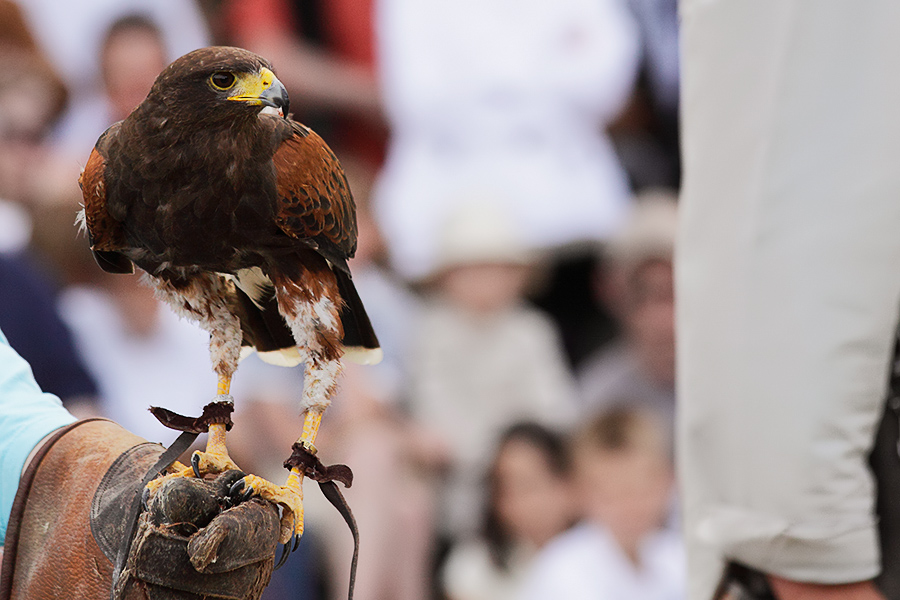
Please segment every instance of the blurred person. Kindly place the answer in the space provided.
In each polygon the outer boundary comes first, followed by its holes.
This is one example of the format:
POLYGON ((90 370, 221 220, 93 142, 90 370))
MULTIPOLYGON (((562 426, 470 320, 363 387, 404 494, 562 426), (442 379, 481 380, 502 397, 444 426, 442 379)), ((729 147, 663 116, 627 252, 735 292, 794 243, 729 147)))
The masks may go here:
POLYGON ((616 408, 600 415, 577 433, 573 443, 574 476, 577 498, 583 521, 547 544, 534 560, 519 597, 523 600, 554 598, 569 600, 677 600, 685 598, 686 572, 684 549, 679 533, 666 527, 674 485, 674 473, 665 429, 654 414, 640 409, 616 408))
POLYGON ((93 144, 87 141, 92 135, 95 141, 110 125, 125 118, 144 100, 157 76, 168 64, 165 42, 160 29, 151 19, 140 14, 124 15, 112 23, 104 34, 99 50, 99 57, 102 91, 91 104, 82 106, 68 114, 56 133, 58 140, 79 156, 88 154, 93 144))
POLYGON ((900 119, 894 99, 900 97, 900 4, 884 1, 855 4, 764 0, 759 2, 681 0, 684 180, 676 266, 678 346, 678 462, 689 554, 691 600, 708 600, 732 582, 722 577, 730 565, 753 571, 759 584, 779 600, 900 598, 900 517, 898 491, 896 338, 900 303, 900 170, 900 119))
POLYGON ((165 44, 160 29, 149 19, 140 15, 131 15, 120 18, 112 24, 106 33, 101 48, 101 73, 109 103, 111 123, 122 120, 130 114, 146 97, 156 78, 168 63, 165 44))
POLYGON ((27 207, 33 200, 37 165, 43 162, 46 152, 44 139, 65 108, 68 92, 62 81, 39 48, 18 5, 7 0, 0 0, 0 141, 0 247, 0 251, 12 252, 24 249, 31 237, 32 220, 27 207))
POLYGON ((379 117, 381 104, 373 71, 374 55, 372 20, 372 0, 330 0, 326 2, 295 2, 288 0, 241 0, 226 3, 226 17, 235 43, 268 57, 279 69, 279 78, 291 92, 296 90, 298 107, 322 108, 379 117))
POLYGON ((673 433, 675 414, 675 349, 674 302, 672 261, 677 224, 677 206, 675 193, 663 190, 649 190, 637 196, 634 210, 623 229, 612 238, 605 250, 606 268, 595 279, 596 295, 600 301, 605 302, 620 319, 622 326, 621 339, 587 358, 578 370, 578 381, 585 414, 594 414, 608 407, 614 401, 625 401, 657 411, 673 433))
MULTIPOLYGON (((21 6, 40 46, 62 77, 70 92, 70 105, 64 120, 84 112, 89 114, 104 104, 104 89, 101 58, 105 39, 110 28, 120 18, 132 15, 141 15, 159 28, 165 45, 165 64, 176 57, 209 44, 208 28, 195 0, 81 0, 76 3, 65 0, 26 0, 21 6)), ((69 129, 63 137, 61 132, 56 141, 64 152, 83 161, 99 135, 110 122, 97 131, 69 129)))
POLYGON ((540 312, 525 305, 522 294, 528 282, 534 258, 502 210, 488 199, 474 199, 461 205, 444 226, 440 240, 440 264, 427 283, 429 298, 423 307, 412 345, 409 392, 411 416, 444 445, 448 463, 440 494, 440 531, 446 539, 475 533, 481 508, 481 479, 498 436, 509 422, 531 419, 552 427, 566 427, 574 417, 574 385, 561 351, 558 336, 550 321, 540 312))
POLYGON ((388 153, 375 194, 376 215, 388 242, 394 266, 407 278, 418 278, 435 267, 440 227, 462 198, 480 190, 496 196, 530 245, 550 250, 604 238, 619 226, 628 208, 629 185, 604 130, 629 98, 638 64, 639 44, 636 26, 623 0, 512 1, 463 1, 379 0, 375 9, 380 81, 391 131, 388 153))
MULTIPOLYGON (((41 217, 56 210, 57 206, 70 204, 76 208, 77 188, 71 184, 78 176, 97 139, 110 125, 127 117, 146 96, 157 76, 168 64, 167 51, 162 31, 150 17, 138 13, 124 15, 112 22, 102 35, 97 58, 100 68, 100 83, 90 102, 81 103, 69 110, 54 131, 51 160, 45 167, 40 192, 42 206, 35 207, 41 217)), ((38 236, 43 244, 54 245, 52 238, 64 236, 67 224, 51 217, 40 220, 49 233, 38 236)))
POLYGON ((536 423, 522 422, 511 426, 502 434, 487 476, 487 504, 480 536, 454 545, 442 570, 441 581, 445 595, 450 600, 513 600, 520 595, 522 585, 534 555, 548 542, 571 525, 575 514, 571 498, 570 463, 564 439, 558 434, 536 423))
MULTIPOLYGON (((103 25, 95 33, 96 41, 77 27, 87 27, 81 13, 65 24, 68 29, 63 37, 77 33, 84 36, 78 49, 79 53, 90 47, 96 49, 97 78, 77 82, 80 90, 90 87, 89 99, 75 102, 56 124, 39 157, 23 155, 17 159, 27 165, 29 211, 36 225, 33 232, 34 246, 49 260, 51 272, 64 283, 83 283, 90 279, 90 273, 81 269, 84 244, 78 242, 72 223, 81 198, 76 182, 98 136, 112 123, 125 117, 148 91, 155 77, 166 64, 167 52, 162 21, 154 19, 155 9, 137 14, 123 9, 130 5, 138 11, 141 3, 126 2, 104 7, 89 2, 79 6, 88 14, 103 12, 89 27, 103 25), (113 17, 107 21, 107 8, 113 17)), ((23 8, 37 34, 42 26, 68 11, 68 5, 36 15, 32 11, 40 1, 27 3, 23 8)), ((52 55, 44 42, 40 47, 52 55)), ((54 42, 67 43, 62 38, 54 42)))

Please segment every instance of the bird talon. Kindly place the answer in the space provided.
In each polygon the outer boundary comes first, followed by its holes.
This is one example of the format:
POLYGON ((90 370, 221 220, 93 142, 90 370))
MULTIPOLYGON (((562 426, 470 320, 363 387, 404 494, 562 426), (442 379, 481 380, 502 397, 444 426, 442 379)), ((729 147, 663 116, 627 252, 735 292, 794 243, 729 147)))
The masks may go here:
POLYGON ((233 470, 240 470, 230 457, 224 448, 211 451, 195 451, 191 456, 191 468, 195 477, 200 478, 204 475, 209 474, 218 474, 233 470))
POLYGON ((289 540, 288 544, 283 545, 281 557, 279 559, 277 564, 275 565, 274 570, 277 570, 284 566, 289 555, 291 553, 290 546, 291 541, 289 540))
POLYGON ((238 494, 243 490, 242 500, 255 496, 278 505, 282 508, 280 527, 281 533, 279 539, 280 543, 285 544, 291 543, 292 536, 301 536, 303 532, 303 517, 302 492, 299 487, 299 482, 293 483, 289 480, 286 486, 278 486, 260 477, 253 475, 248 475, 243 479, 236 482, 231 489, 233 494, 238 494))
POLYGON ((150 493, 150 487, 144 487, 141 496, 141 509, 144 511, 148 510, 149 505, 150 493))
POLYGON ((141 494, 148 494, 148 498, 147 500, 149 503, 149 496, 154 495, 159 488, 166 482, 172 479, 182 477, 192 477, 193 473, 191 469, 189 469, 178 463, 182 468, 173 472, 160 475, 153 479, 144 487, 146 491, 141 494))

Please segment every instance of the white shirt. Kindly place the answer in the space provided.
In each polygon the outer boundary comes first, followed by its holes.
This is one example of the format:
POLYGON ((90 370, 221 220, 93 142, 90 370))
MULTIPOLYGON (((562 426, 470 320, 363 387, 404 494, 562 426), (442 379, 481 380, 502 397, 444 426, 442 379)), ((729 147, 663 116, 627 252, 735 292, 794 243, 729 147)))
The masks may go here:
POLYGON ((508 568, 503 570, 494 563, 489 546, 482 540, 472 540, 455 546, 448 557, 441 575, 443 589, 450 600, 515 600, 519 595, 535 554, 533 549, 518 545, 512 548, 508 561, 508 568))
POLYGON ((474 197, 488 197, 505 204, 530 243, 538 247, 552 247, 575 241, 601 239, 618 225, 625 214, 629 192, 627 181, 603 129, 617 114, 630 93, 638 63, 639 46, 636 27, 621 0, 453 0, 383 0, 377 3, 376 21, 381 82, 392 133, 387 159, 374 193, 376 212, 398 270, 407 277, 420 277, 433 266, 437 231, 453 207, 474 197))
POLYGON ((525 583, 519 600, 545 600, 549 598, 556 600, 681 600, 685 598, 686 572, 684 549, 680 536, 671 530, 656 531, 645 539, 640 549, 640 567, 636 567, 624 554, 611 534, 601 526, 584 523, 560 535, 539 552, 532 565, 531 575, 525 583))

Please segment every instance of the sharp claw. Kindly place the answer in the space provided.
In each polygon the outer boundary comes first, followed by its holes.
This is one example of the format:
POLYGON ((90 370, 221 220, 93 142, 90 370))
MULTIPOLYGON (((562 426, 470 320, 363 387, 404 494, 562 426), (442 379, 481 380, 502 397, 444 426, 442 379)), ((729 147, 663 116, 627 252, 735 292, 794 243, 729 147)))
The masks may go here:
POLYGON ((142 510, 147 510, 149 505, 150 491, 149 487, 144 487, 141 498, 141 506, 142 510))
POLYGON ((234 483, 231 487, 228 495, 232 500, 233 504, 236 505, 246 501, 253 497, 255 493, 254 487, 247 487, 245 480, 241 479, 234 483))
MULTIPOLYGON (((290 546, 293 540, 289 540, 287 544, 283 545, 282 554, 276 566, 275 565, 275 570, 280 569, 285 563, 289 554, 291 553, 290 546)), ((292 535, 292 539, 296 536, 292 535)))
POLYGON ((229 491, 229 497, 236 498, 239 493, 244 489, 246 484, 243 479, 240 479, 234 483, 231 487, 229 491))
POLYGON ((292 535, 293 540, 293 544, 291 552, 294 552, 298 549, 300 541, 300 537, 295 534, 292 535))
POLYGON ((199 468, 200 462, 200 456, 198 452, 194 452, 191 457, 191 464, 195 477, 199 479, 201 476, 199 468))

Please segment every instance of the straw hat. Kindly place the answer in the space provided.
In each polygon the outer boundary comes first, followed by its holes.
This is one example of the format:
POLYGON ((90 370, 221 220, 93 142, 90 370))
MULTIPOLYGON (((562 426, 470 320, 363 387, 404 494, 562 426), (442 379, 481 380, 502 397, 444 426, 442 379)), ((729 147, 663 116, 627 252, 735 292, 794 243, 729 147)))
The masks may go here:
POLYGON ((488 199, 474 199, 459 205, 450 213, 440 229, 435 264, 431 275, 453 267, 475 264, 502 264, 531 265, 534 260, 534 253, 525 242, 508 210, 495 201, 488 199))
POLYGON ((606 253, 614 261, 628 265, 633 265, 654 258, 670 259, 673 253, 677 229, 677 196, 674 191, 663 189, 653 189, 641 193, 636 197, 632 212, 624 227, 611 238, 606 253))

